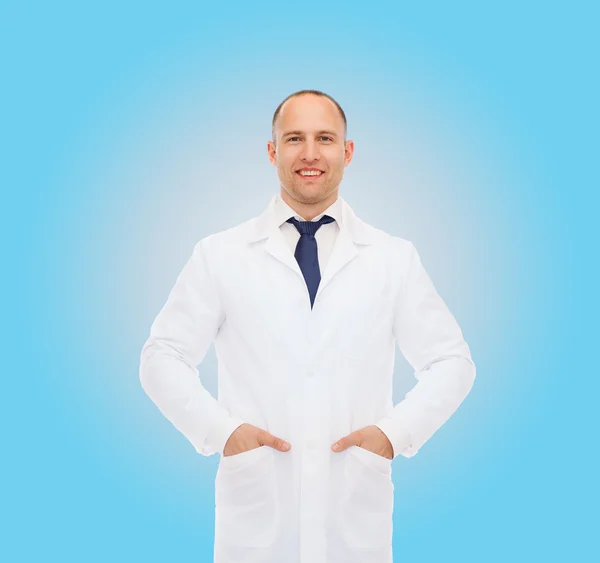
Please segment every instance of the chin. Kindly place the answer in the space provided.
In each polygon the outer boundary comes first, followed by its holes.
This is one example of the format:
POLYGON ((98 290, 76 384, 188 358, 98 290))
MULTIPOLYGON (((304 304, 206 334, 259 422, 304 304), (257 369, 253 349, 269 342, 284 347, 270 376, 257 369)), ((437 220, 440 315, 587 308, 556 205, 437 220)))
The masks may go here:
POLYGON ((298 185, 294 183, 293 185, 289 185, 284 188, 290 197, 299 202, 305 204, 312 204, 317 203, 331 196, 331 194, 336 190, 331 190, 329 186, 320 186, 298 185))
POLYGON ((301 202, 306 203, 315 203, 320 201, 326 198, 328 194, 320 192, 303 191, 295 191, 295 195, 301 202))

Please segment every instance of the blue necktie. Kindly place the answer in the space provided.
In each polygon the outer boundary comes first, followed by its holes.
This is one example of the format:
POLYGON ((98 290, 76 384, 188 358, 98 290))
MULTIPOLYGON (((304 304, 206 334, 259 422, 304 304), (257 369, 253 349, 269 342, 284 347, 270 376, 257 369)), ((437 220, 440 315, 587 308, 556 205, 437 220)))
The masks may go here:
POLYGON ((295 257, 300 267, 308 289, 312 308, 321 278, 318 260, 317 245, 315 234, 321 225, 335 221, 335 219, 325 214, 319 221, 299 221, 293 217, 287 220, 288 223, 293 223, 301 235, 295 250, 295 257))

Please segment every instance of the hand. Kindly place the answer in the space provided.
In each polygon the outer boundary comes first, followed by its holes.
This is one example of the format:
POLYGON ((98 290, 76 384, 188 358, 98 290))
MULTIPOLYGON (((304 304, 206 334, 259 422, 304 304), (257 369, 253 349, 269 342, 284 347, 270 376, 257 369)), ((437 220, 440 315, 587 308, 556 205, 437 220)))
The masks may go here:
POLYGON ((223 453, 223 457, 237 454, 266 445, 283 452, 287 451, 292 447, 288 443, 264 430, 247 423, 243 423, 230 435, 225 445, 223 453))
POLYGON ((392 444, 384 432, 374 425, 371 425, 355 431, 339 440, 332 446, 332 450, 336 452, 342 451, 353 445, 361 447, 381 456, 391 460, 395 457, 392 444))

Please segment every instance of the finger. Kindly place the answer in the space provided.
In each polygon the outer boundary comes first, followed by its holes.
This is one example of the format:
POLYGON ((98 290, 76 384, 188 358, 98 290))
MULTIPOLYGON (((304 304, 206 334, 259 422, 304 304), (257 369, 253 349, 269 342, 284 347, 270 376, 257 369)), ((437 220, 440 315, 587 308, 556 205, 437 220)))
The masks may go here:
POLYGON ((333 451, 339 452, 343 451, 349 447, 355 445, 359 445, 360 437, 359 432, 355 431, 337 441, 332 447, 333 451))
POLYGON ((288 443, 282 439, 272 435, 269 433, 265 433, 264 438, 265 445, 267 445, 277 450, 282 451, 288 451, 291 447, 289 443, 288 443))

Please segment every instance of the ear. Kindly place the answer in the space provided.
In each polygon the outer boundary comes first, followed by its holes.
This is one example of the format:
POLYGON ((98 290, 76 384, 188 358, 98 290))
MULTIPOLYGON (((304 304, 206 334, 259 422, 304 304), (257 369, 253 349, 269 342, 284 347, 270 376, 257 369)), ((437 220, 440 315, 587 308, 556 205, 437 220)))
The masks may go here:
POLYGON ((268 156, 271 163, 275 166, 276 166, 276 156, 277 158, 276 147, 275 142, 270 140, 269 142, 268 140, 267 146, 268 156))
POLYGON ((347 166, 349 165, 352 159, 354 151, 354 141, 350 140, 345 142, 345 152, 344 165, 347 166))

